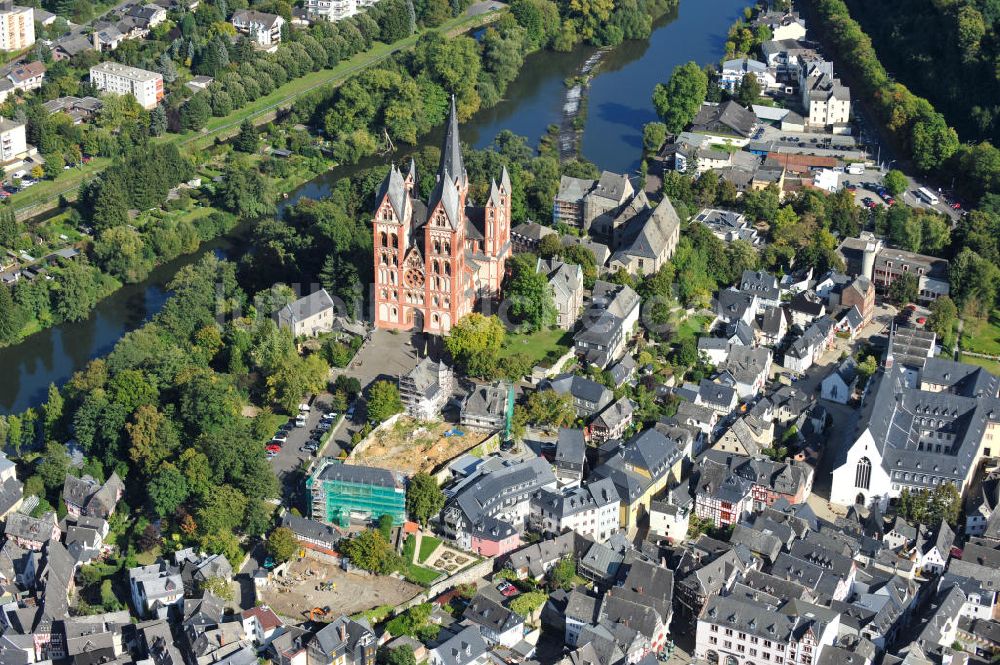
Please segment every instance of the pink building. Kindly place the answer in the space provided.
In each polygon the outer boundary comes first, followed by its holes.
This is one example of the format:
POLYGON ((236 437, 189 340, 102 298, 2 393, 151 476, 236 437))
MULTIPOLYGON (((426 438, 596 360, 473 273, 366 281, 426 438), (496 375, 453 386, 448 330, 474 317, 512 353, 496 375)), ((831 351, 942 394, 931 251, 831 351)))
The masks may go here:
POLYGON ((503 555, 518 548, 521 544, 520 535, 510 524, 485 516, 482 521, 474 527, 471 536, 471 550, 480 556, 489 557, 495 557, 503 555))

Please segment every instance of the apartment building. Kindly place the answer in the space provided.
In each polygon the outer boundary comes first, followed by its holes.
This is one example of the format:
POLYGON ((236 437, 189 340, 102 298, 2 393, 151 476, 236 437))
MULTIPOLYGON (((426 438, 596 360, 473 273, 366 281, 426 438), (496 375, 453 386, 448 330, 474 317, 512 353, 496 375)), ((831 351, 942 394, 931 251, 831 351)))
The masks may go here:
POLYGON ((18 51, 31 47, 35 42, 34 19, 34 9, 30 7, 15 6, 12 0, 0 0, 0 50, 7 51, 18 51))
POLYGON ((142 107, 148 110, 156 107, 164 95, 163 78, 161 74, 108 61, 93 66, 90 71, 90 81, 99 90, 124 95, 132 95, 142 107))
POLYGON ((238 33, 249 36, 252 41, 260 48, 268 50, 276 49, 277 45, 281 43, 281 34, 285 21, 281 16, 247 9, 235 11, 230 22, 238 33))
POLYGON ((305 0, 304 7, 308 16, 312 20, 324 20, 333 22, 341 20, 357 14, 358 10, 373 6, 378 0, 305 0))
POLYGON ((29 149, 26 139, 26 129, 25 124, 4 118, 0 118, 0 163, 4 164, 19 161, 29 154, 29 149))

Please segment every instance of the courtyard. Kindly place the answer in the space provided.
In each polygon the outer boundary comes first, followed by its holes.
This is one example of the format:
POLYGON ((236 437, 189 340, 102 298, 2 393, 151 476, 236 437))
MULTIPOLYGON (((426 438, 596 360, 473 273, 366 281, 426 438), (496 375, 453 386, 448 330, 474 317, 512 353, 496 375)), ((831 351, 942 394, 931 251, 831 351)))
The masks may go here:
POLYGON ((297 623, 309 619, 309 611, 314 608, 330 608, 325 616, 315 616, 317 620, 331 621, 341 615, 352 615, 382 606, 397 606, 411 599, 423 589, 419 586, 395 577, 370 575, 343 571, 339 566, 308 557, 291 562, 286 576, 277 578, 270 584, 258 590, 258 601, 268 605, 281 617, 291 622, 297 623))

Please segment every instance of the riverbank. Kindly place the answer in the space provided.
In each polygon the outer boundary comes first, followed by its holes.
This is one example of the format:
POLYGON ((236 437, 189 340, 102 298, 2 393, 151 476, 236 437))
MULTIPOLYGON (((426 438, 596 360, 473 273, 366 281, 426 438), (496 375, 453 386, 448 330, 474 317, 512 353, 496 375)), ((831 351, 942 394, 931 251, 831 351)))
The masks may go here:
MULTIPOLYGON (((693 2, 669 11, 654 22, 652 36, 647 40, 627 42, 608 52, 590 83, 590 109, 582 133, 582 152, 586 158, 609 170, 626 171, 641 155, 642 126, 649 116, 655 117, 649 93, 649 81, 661 79, 674 64, 694 59, 700 62, 715 62, 722 56, 722 44, 703 35, 722 33, 741 11, 746 0, 719 0, 719 4, 709 8, 693 2)), ((60 385, 91 359, 107 354, 118 339, 160 310, 168 297, 165 287, 170 275, 210 251, 223 257, 238 258, 244 254, 250 225, 244 225, 227 235, 205 244, 198 252, 168 264, 141 284, 127 285, 100 303, 88 320, 51 327, 0 353, 0 374, 13 379, 0 385, 0 413, 15 413, 42 403, 49 383, 60 385)), ((517 78, 510 84, 502 101, 492 108, 482 109, 462 125, 462 141, 476 149, 488 147, 503 129, 532 138, 529 143, 533 148, 548 126, 560 122, 567 78, 580 70, 581 65, 597 51, 596 47, 581 45, 568 52, 540 51, 528 56, 517 78)), ((284 207, 303 197, 318 199, 328 196, 337 182, 367 168, 401 161, 404 155, 440 145, 442 130, 438 127, 412 146, 408 146, 396 153, 363 158, 357 165, 344 165, 331 169, 330 159, 310 171, 296 168, 280 187, 289 196, 278 201, 279 217, 284 207)))

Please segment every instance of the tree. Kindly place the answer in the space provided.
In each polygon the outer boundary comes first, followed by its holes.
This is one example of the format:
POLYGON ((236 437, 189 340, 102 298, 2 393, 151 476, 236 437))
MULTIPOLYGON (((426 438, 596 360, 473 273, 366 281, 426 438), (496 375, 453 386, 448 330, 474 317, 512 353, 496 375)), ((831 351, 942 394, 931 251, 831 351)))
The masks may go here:
POLYGON ((511 600, 509 604, 509 609, 525 618, 529 617, 536 611, 542 607, 548 599, 548 595, 540 591, 533 591, 521 594, 511 600))
POLYGON ((129 453, 131 460, 137 463, 146 477, 150 477, 163 461, 173 456, 180 447, 179 435, 173 423, 154 406, 147 404, 138 407, 132 419, 125 427, 131 441, 129 453))
POLYGON ((744 76, 736 93, 736 99, 743 107, 748 107, 758 102, 761 94, 761 86, 755 74, 747 72, 744 76))
POLYGON ((209 100, 209 94, 206 92, 199 92, 192 97, 181 107, 180 120, 182 129, 190 131, 199 131, 203 129, 212 115, 212 109, 209 100))
POLYGON ((512 262, 512 275, 506 287, 507 300, 510 304, 509 311, 530 332, 550 327, 555 324, 557 315, 552 289, 549 284, 547 274, 535 271, 535 262, 530 255, 517 255, 512 262))
POLYGON ((657 84, 653 93, 654 107, 664 123, 668 132, 676 134, 682 131, 694 118, 706 98, 708 87, 708 78, 704 71, 693 61, 674 67, 670 80, 667 84, 657 84))
POLYGON ((18 339, 21 327, 21 320, 20 309, 16 306, 10 291, 6 285, 0 283, 0 344, 10 344, 18 339))
POLYGON ((938 335, 943 340, 949 340, 953 335, 954 326, 958 316, 958 311, 954 302, 950 297, 945 295, 937 298, 930 306, 930 315, 927 321, 927 327, 938 335))
POLYGON ((64 400, 62 395, 55 384, 50 384, 44 408, 44 417, 43 426, 46 439, 51 440, 55 440, 63 414, 64 406, 64 400))
POLYGON ((384 649, 384 654, 380 652, 380 661, 381 665, 416 665, 416 661, 413 649, 409 646, 404 645, 389 649, 384 649))
POLYGON ((233 140, 233 146, 235 150, 246 153, 252 153, 256 152, 258 144, 258 134, 256 128, 248 118, 241 123, 240 130, 236 137, 233 140))
POLYGON ((55 442, 49 442, 44 450, 43 457, 37 468, 37 472, 47 490, 52 491, 62 486, 69 468, 69 458, 65 445, 55 442))
POLYGON ((343 544, 342 549, 353 565, 377 574, 388 574, 397 568, 400 562, 395 552, 379 531, 368 529, 343 544))
POLYGON ((496 316, 486 317, 479 313, 471 313, 453 325, 448 335, 445 339, 445 343, 456 365, 466 374, 482 378, 491 378, 496 374, 498 358, 506 335, 504 327, 496 316))
POLYGON ((575 560, 571 557, 566 557, 557 562, 550 570, 548 575, 549 579, 549 585, 551 589, 562 589, 568 591, 573 588, 577 572, 575 560))
POLYGON ((55 312, 59 319, 65 321, 80 321, 87 317, 97 302, 99 293, 93 268, 79 261, 73 261, 60 270, 57 288, 53 289, 52 298, 55 312))
POLYGON ((897 197, 904 193, 908 186, 908 180, 903 172, 896 169, 892 169, 886 173, 883 179, 883 184, 886 189, 893 197, 897 197))
POLYGON ((265 215, 273 210, 275 195, 270 179, 266 178, 242 157, 230 159, 224 170, 223 179, 217 188, 217 194, 221 205, 227 210, 247 219, 254 219, 265 215))
POLYGON ((528 421, 542 426, 565 427, 576 421, 576 412, 572 401, 572 397, 568 394, 560 394, 551 389, 537 390, 529 395, 526 406, 528 421))
POLYGON ((97 185, 97 192, 93 199, 91 207, 91 220, 96 230, 101 231, 108 228, 123 226, 129 223, 128 213, 129 205, 128 197, 118 178, 106 173, 97 185))
POLYGON ((650 153, 654 153, 658 151, 666 141, 667 135, 667 128, 665 124, 661 122, 649 122, 644 125, 643 130, 643 146, 646 151, 650 153))
POLYGON ((303 358, 297 355, 274 366, 272 374, 267 378, 268 396, 289 413, 293 412, 304 395, 318 392, 325 388, 329 371, 329 366, 320 354, 313 353, 303 358))
POLYGON ((368 391, 367 400, 367 411, 369 420, 382 422, 403 410, 403 406, 397 385, 391 381, 381 380, 372 384, 368 391))
POLYGON ((150 481, 147 487, 150 501, 155 512, 161 517, 165 517, 175 513, 178 508, 186 501, 190 493, 186 477, 173 464, 166 464, 157 471, 150 481))
POLYGON ((918 281, 915 275, 910 273, 906 273, 895 279, 889 287, 887 295, 889 300, 898 305, 916 302, 919 290, 918 281))
POLYGON ((224 578, 220 577, 208 577, 198 583, 199 590, 205 593, 209 593, 226 602, 231 602, 234 598, 234 593, 232 583, 224 578))
POLYGON ((563 249, 558 233, 553 233, 543 236, 539 242, 538 251, 539 256, 548 259, 558 255, 563 249))
POLYGON ((269 555, 278 563, 283 563, 290 560, 296 553, 299 549, 299 542, 294 532, 289 527, 278 527, 272 531, 267 540, 267 550, 269 555))
POLYGON ((415 474, 410 480, 406 492, 406 503, 409 514, 418 522, 425 527, 431 517, 438 514, 444 507, 445 497, 437 482, 432 476, 422 472, 415 474))

